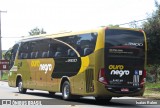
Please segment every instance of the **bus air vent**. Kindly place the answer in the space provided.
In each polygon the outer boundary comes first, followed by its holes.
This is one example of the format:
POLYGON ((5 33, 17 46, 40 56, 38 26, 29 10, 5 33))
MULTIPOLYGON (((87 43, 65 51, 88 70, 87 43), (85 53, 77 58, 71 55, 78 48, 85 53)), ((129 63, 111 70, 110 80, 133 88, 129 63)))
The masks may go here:
POLYGON ((89 93, 94 91, 94 87, 93 80, 94 79, 93 74, 93 69, 88 69, 85 71, 86 77, 85 76, 86 80, 86 92, 89 93))

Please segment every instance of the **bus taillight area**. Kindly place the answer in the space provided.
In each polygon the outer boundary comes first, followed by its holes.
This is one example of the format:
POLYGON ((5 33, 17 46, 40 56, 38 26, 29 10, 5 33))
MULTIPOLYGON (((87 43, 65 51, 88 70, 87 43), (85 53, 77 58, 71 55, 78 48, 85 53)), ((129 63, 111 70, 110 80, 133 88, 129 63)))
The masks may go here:
POLYGON ((131 71, 129 72, 133 74, 129 74, 130 75, 126 77, 124 76, 116 78, 118 76, 114 75, 115 76, 111 78, 111 75, 110 78, 106 77, 108 73, 109 75, 110 73, 111 72, 106 72, 104 68, 101 68, 99 72, 98 78, 98 82, 102 84, 98 84, 101 85, 100 89, 101 88, 105 87, 103 88, 107 91, 105 92, 111 92, 108 94, 112 93, 117 96, 119 96, 123 94, 124 95, 129 96, 135 94, 135 96, 142 95, 143 95, 145 85, 146 71, 146 70, 139 70, 131 71), (138 74, 139 74, 140 71, 140 74, 141 75, 134 75, 135 72, 137 74, 136 72, 138 72, 138 74), (141 72, 142 71, 142 74, 141 72))
POLYGON ((105 69, 103 68, 101 68, 99 72, 98 81, 106 85, 108 84, 108 82, 105 75, 105 69))
POLYGON ((140 87, 144 87, 145 86, 146 78, 146 69, 144 69, 141 82, 140 83, 140 87))
POLYGON ((136 93, 144 90, 145 84, 146 75, 146 71, 142 69, 133 69, 133 68, 122 65, 109 65, 109 69, 111 70, 106 69, 105 73, 106 77, 106 79, 105 80, 109 82, 106 85, 105 83, 105 88, 106 90, 111 92, 114 93, 123 94, 136 93))

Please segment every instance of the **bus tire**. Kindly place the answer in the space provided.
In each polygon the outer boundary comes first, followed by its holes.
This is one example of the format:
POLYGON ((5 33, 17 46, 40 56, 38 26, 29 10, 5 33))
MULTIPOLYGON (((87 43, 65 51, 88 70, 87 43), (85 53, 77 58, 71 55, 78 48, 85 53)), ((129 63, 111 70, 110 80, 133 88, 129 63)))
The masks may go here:
POLYGON ((23 84, 22 79, 19 79, 18 83, 18 87, 19 93, 21 93, 25 94, 27 90, 28 89, 23 88, 23 84))
POLYGON ((70 83, 67 81, 65 81, 62 86, 62 98, 65 100, 70 100, 72 96, 71 94, 70 87, 70 83))

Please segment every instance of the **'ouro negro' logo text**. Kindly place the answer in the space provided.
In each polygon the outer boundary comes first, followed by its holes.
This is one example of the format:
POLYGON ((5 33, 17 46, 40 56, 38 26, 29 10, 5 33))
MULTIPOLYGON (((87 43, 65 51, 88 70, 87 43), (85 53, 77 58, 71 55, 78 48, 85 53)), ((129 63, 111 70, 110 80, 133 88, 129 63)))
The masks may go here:
POLYGON ((34 60, 32 61, 31 62, 31 67, 32 67, 36 68, 36 66, 38 70, 38 67, 40 71, 45 71, 45 75, 48 71, 51 71, 53 67, 52 64, 43 64, 38 60, 34 60))
POLYGON ((45 71, 45 75, 49 69, 50 72, 52 69, 52 64, 40 64, 39 70, 45 71))
POLYGON ((112 70, 111 73, 111 75, 119 75, 119 77, 122 77, 124 75, 129 75, 130 71, 129 73, 129 70, 112 70))
POLYGON ((113 75, 119 75, 119 77, 122 77, 124 75, 129 75, 130 73, 130 71, 128 70, 124 70, 123 71, 124 67, 123 65, 109 65, 109 70, 111 70, 110 74, 113 75))

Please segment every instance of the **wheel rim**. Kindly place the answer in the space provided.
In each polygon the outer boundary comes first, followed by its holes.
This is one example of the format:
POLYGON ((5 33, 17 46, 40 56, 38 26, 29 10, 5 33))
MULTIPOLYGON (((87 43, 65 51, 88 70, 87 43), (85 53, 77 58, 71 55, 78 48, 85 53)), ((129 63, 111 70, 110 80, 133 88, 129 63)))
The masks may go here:
POLYGON ((69 95, 69 91, 70 93, 69 89, 69 85, 65 85, 64 90, 64 96, 66 99, 69 95))
POLYGON ((21 93, 22 89, 22 82, 19 82, 18 87, 18 88, 21 93))

